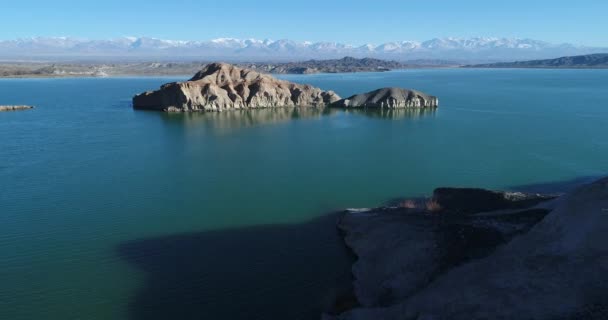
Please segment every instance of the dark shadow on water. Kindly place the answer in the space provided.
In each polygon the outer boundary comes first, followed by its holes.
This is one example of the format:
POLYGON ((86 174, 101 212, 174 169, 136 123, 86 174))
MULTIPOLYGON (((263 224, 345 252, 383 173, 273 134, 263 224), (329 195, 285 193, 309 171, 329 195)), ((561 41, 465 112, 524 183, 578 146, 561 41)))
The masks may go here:
POLYGON ((332 305, 336 298, 350 293, 352 255, 344 245, 335 226, 337 215, 331 214, 303 224, 291 225, 272 225, 174 235, 163 237, 131 241, 118 246, 118 252, 121 257, 147 274, 145 284, 136 294, 130 304, 130 319, 136 320, 163 319, 232 319, 319 319, 321 313, 332 305))
MULTIPOLYGON (((121 244, 117 249, 120 257, 140 269, 145 275, 145 283, 131 299, 129 312, 131 320, 175 319, 231 319, 319 319, 321 313, 334 307, 336 299, 346 308, 353 306, 350 269, 355 259, 345 246, 336 228, 337 214, 329 214, 301 224, 260 226, 182 234, 146 239, 140 239, 121 244)), ((544 193, 566 192, 582 184, 594 181, 600 177, 582 177, 571 180, 515 186, 506 189, 544 193)))

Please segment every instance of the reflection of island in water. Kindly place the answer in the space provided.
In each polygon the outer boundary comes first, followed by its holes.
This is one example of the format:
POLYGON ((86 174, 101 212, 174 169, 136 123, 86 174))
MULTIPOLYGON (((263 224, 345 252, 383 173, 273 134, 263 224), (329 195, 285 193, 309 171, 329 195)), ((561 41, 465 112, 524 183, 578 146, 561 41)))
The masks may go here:
POLYGON ((377 118, 390 120, 413 119, 430 116, 434 116, 436 112, 436 108, 401 108, 397 109, 381 108, 353 108, 341 110, 342 112, 360 115, 373 118, 377 118))
POLYGON ((172 124, 178 124, 190 127, 205 127, 217 132, 226 132, 238 129, 252 127, 261 125, 282 123, 293 120, 308 119, 317 119, 328 116, 336 116, 342 114, 351 114, 374 118, 391 120, 412 119, 434 115, 437 110, 430 108, 386 109, 358 109, 313 108, 297 107, 295 108, 270 108, 226 111, 222 112, 199 112, 177 113, 164 113, 160 114, 166 121, 172 124))
POLYGON ((167 113, 161 114, 164 119, 171 122, 181 124, 190 127, 198 127, 203 126, 217 132, 230 131, 238 129, 270 124, 275 124, 299 119, 318 118, 332 114, 338 110, 332 110, 325 108, 265 108, 261 109, 234 110, 219 112, 196 112, 174 113, 167 113))

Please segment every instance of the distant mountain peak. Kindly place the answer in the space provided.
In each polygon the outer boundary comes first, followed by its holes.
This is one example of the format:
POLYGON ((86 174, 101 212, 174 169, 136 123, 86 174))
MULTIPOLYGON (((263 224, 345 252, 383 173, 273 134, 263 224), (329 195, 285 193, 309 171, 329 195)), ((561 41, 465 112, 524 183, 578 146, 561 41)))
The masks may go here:
POLYGON ((572 55, 588 54, 608 51, 607 49, 564 44, 553 44, 543 41, 530 39, 487 37, 460 38, 456 37, 435 38, 421 42, 408 40, 387 42, 376 45, 366 44, 358 46, 339 42, 325 42, 295 41, 288 39, 271 40, 245 39, 226 37, 203 41, 170 40, 147 37, 136 37, 130 36, 106 40, 89 40, 63 36, 61 37, 37 37, 0 41, 0 58, 34 58, 61 59, 94 57, 115 58, 143 58, 150 57, 172 59, 187 59, 210 60, 218 59, 241 60, 291 60, 314 59, 333 59, 348 56, 355 58, 367 57, 398 60, 437 59, 472 62, 483 62, 540 59, 572 55))

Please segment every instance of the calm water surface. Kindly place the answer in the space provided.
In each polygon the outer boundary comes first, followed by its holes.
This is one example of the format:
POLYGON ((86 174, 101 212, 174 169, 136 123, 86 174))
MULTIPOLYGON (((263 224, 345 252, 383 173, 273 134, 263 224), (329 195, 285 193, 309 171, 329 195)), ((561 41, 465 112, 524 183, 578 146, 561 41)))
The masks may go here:
POLYGON ((177 79, 167 78, 56 79, 22 79, 0 80, 0 104, 34 104, 35 110, 0 113, 0 319, 269 319, 314 319, 349 280, 350 257, 335 234, 334 217, 325 215, 340 208, 376 206, 395 198, 428 194, 436 186, 456 185, 502 188, 559 182, 608 173, 608 70, 413 70, 383 73, 288 76, 281 77, 337 91, 342 96, 386 86, 412 87, 439 96, 441 107, 435 112, 354 112, 283 109, 207 114, 172 115, 131 110, 130 99, 134 94, 177 79))

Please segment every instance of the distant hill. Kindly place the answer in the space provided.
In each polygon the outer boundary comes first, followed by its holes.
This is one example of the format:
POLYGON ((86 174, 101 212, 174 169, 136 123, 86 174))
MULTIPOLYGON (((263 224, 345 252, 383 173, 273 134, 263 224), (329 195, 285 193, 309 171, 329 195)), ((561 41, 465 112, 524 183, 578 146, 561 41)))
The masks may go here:
MULTIPOLYGON (((190 75, 195 73, 205 66, 208 62, 150 62, 128 63, 22 63, 0 63, 0 78, 7 77, 98 77, 124 75, 151 76, 156 75, 190 75)), ((333 73, 356 72, 380 72, 409 67, 418 68, 435 66, 431 64, 425 66, 404 64, 399 62, 369 58, 358 59, 351 57, 345 57, 341 59, 321 60, 310 60, 298 62, 263 62, 239 63, 238 66, 256 70, 263 73, 290 74, 333 73)))
POLYGON ((345 57, 341 59, 317 60, 310 60, 299 62, 292 62, 272 64, 260 63, 245 64, 244 67, 255 69, 264 72, 279 74, 299 74, 322 73, 364 72, 369 72, 388 71, 394 69, 406 68, 406 65, 396 61, 390 61, 371 58, 365 58, 359 59, 352 57, 345 57))
POLYGON ((594 54, 562 57, 554 59, 536 60, 509 62, 485 64, 473 65, 466 66, 464 67, 481 68, 608 68, 608 53, 601 53, 599 54, 594 54))

